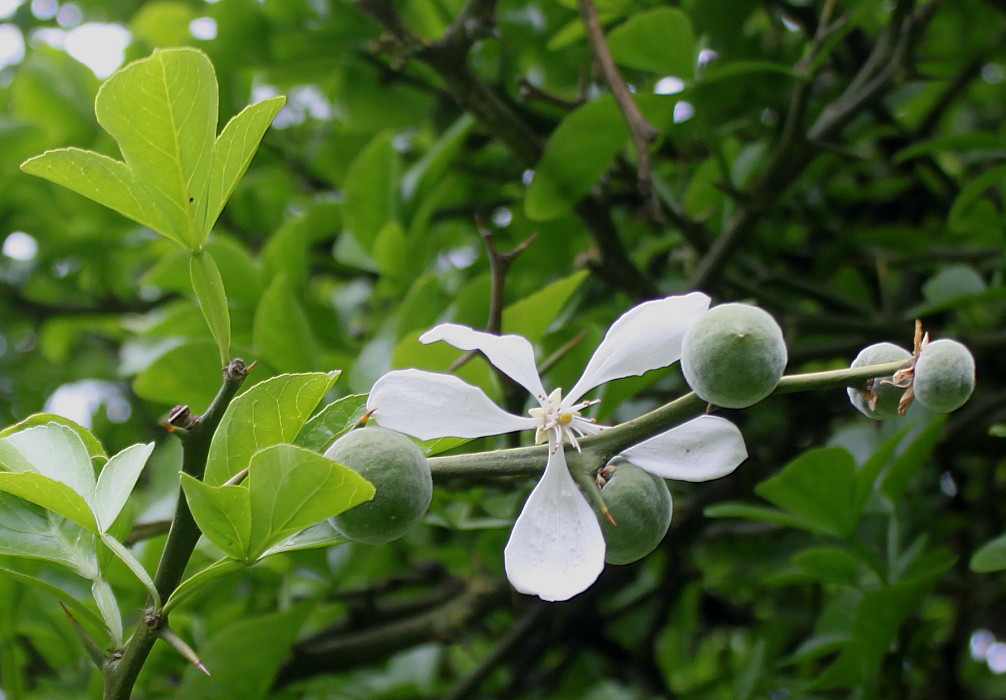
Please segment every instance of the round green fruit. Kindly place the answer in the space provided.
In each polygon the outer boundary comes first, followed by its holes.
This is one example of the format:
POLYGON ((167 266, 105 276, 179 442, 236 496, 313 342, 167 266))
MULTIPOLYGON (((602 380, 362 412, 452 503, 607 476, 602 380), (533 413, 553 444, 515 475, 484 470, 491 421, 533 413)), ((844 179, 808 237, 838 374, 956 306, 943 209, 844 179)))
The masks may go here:
POLYGON ((685 379, 694 392, 703 400, 714 405, 729 408, 745 408, 760 401, 772 392, 781 377, 787 361, 787 350, 781 329, 772 316, 760 308, 740 303, 730 303, 714 307, 689 328, 683 339, 681 363, 685 379))
POLYGON ((601 490, 602 498, 616 524, 612 524, 604 515, 598 517, 606 543, 606 562, 613 564, 627 564, 638 560, 650 553, 661 541, 668 530, 672 514, 671 496, 664 480, 624 461, 620 460, 604 469, 611 470, 601 490))
POLYGON ((943 339, 928 343, 921 351, 915 366, 913 384, 914 397, 929 410, 941 413, 948 413, 962 406, 969 398, 975 387, 975 363, 972 354, 963 344, 953 340, 943 339))
POLYGON ((326 457, 350 468, 372 483, 376 491, 374 498, 330 519, 336 530, 351 540, 369 544, 383 544, 399 538, 426 513, 432 498, 432 478, 427 460, 416 444, 400 433, 377 427, 365 427, 352 430, 334 442, 325 453, 326 457))
MULTIPOLYGON (((855 408, 868 417, 875 420, 883 420, 898 416, 899 402, 905 390, 890 384, 891 376, 873 378, 870 389, 876 396, 875 408, 870 407, 871 397, 865 394, 857 388, 847 388, 850 401, 855 408)), ((863 348, 850 365, 854 368, 909 359, 912 354, 906 349, 888 342, 882 342, 863 348)))

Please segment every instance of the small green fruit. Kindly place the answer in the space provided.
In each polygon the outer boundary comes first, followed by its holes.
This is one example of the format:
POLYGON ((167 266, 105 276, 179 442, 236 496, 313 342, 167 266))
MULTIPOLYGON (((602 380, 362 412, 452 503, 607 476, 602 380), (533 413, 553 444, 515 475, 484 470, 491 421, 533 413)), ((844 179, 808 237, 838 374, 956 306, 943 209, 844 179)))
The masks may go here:
POLYGON ((787 361, 787 350, 781 329, 772 316, 760 308, 740 303, 730 303, 714 307, 689 328, 683 339, 681 365, 687 383, 700 398, 709 403, 727 408, 744 408, 760 401, 772 392, 781 377, 787 361))
POLYGON ((671 497, 665 481, 625 461, 619 461, 605 469, 613 469, 600 492, 616 524, 612 524, 605 516, 598 517, 606 543, 606 562, 613 564, 628 564, 644 557, 656 548, 668 530, 672 514, 671 497))
POLYGON ((400 433, 377 427, 365 427, 352 430, 334 442, 325 453, 326 457, 350 468, 372 483, 376 491, 374 498, 332 518, 330 522, 342 534, 352 540, 369 544, 383 544, 399 538, 426 513, 432 498, 432 478, 427 460, 416 444, 400 433))
POLYGON ((940 339, 927 344, 921 351, 914 370, 913 389, 915 398, 927 408, 935 412, 946 413, 953 411, 962 406, 969 398, 975 387, 975 361, 967 347, 956 341, 948 339, 940 339))
MULTIPOLYGON (((899 402, 905 390, 890 384, 891 376, 874 378, 870 384, 870 389, 876 397, 875 408, 870 407, 871 397, 865 394, 857 388, 847 388, 850 401, 855 408, 868 417, 875 420, 883 420, 898 416, 899 402)), ((871 345, 861 350, 850 366, 854 368, 909 359, 912 355, 908 350, 892 343, 884 342, 871 345)))

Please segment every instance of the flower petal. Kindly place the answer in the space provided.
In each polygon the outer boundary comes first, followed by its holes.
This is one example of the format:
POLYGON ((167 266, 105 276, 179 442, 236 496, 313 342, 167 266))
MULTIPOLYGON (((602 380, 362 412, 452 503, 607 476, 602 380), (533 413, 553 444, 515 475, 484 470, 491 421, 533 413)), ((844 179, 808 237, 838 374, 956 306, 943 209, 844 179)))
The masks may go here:
POLYGON ((367 401, 367 409, 374 411, 374 418, 379 425, 425 440, 443 437, 474 438, 534 428, 536 424, 532 418, 516 416, 504 411, 494 404, 482 390, 453 376, 412 369, 392 371, 382 376, 374 385, 367 401))
POLYGON ((597 578, 604 566, 605 544, 598 520, 569 473, 562 447, 551 451, 543 477, 528 498, 514 526, 504 552, 505 568, 510 582, 519 592, 536 595, 546 601, 559 601, 568 599, 588 588, 597 578))
POLYGON ((708 308, 710 301, 708 296, 700 292, 694 292, 684 295, 673 296, 640 304, 628 311, 613 323, 590 360, 580 379, 567 395, 565 401, 573 403, 593 388, 617 378, 643 374, 647 371, 672 364, 680 359, 682 339, 686 331, 708 308))
POLYGON ((728 420, 716 416, 704 415, 657 435, 622 452, 621 456, 633 464, 659 477, 687 481, 705 481, 715 479, 730 473, 748 457, 743 437, 738 428, 728 420))
POLYGON ((445 323, 437 326, 420 336, 419 340, 424 343, 429 343, 442 340, 457 348, 468 351, 473 350, 480 350, 491 363, 526 389, 539 401, 544 399, 547 393, 544 389, 535 365, 533 347, 527 339, 518 335, 499 335, 475 330, 461 324, 445 323))

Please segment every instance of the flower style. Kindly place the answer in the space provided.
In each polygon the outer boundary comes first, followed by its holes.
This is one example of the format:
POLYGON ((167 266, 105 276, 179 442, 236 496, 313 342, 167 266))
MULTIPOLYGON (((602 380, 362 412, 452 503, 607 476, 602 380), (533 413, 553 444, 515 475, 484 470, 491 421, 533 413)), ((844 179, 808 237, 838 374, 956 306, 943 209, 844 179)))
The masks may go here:
MULTIPOLYGON (((604 567, 605 543, 596 515, 568 471, 563 445, 566 441, 579 451, 578 439, 604 429, 580 413, 594 402, 580 399, 600 384, 672 364, 680 358, 683 333, 708 309, 710 298, 699 292, 641 303, 615 321, 596 350, 576 384, 563 397, 561 388, 546 392, 535 366, 532 344, 520 335, 494 335, 451 323, 440 324, 419 337, 424 344, 442 340, 462 350, 480 350, 490 362, 530 392, 538 404, 524 416, 513 415, 497 407, 482 390, 450 375, 411 369, 391 371, 377 380, 366 403, 380 425, 424 440, 445 437, 475 438, 528 429, 535 429, 535 443, 549 442, 549 453, 543 476, 531 493, 515 523, 504 553, 506 575, 517 590, 551 601, 565 600, 589 588, 604 567)), ((639 467, 664 478, 701 482, 730 473, 748 456, 739 430, 727 420, 706 414, 642 442, 622 452, 621 456, 639 467)))

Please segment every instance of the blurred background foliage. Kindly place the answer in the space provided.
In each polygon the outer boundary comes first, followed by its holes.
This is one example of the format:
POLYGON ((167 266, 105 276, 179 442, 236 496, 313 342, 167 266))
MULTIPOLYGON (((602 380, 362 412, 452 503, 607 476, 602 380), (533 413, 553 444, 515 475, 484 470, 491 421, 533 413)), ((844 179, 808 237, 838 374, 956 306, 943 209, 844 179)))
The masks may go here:
MULTIPOLYGON (((486 328, 494 285, 479 225, 502 252, 536 235, 504 277, 502 330, 531 338, 552 386, 570 386, 611 321, 638 300, 700 288, 718 301, 751 300, 775 314, 787 334, 791 372, 843 367, 867 344, 885 339, 910 347, 916 317, 934 334, 969 344, 977 359, 979 387, 970 403, 941 423, 918 407, 894 422, 873 423, 851 409, 844 390, 781 396, 730 415, 743 429, 752 457, 733 476, 702 486, 674 484, 675 520, 663 546, 639 564, 609 568, 591 590, 562 605, 524 599, 505 587, 501 551, 528 481, 439 483, 427 521, 394 545, 292 553, 222 579, 172 615, 173 627, 196 647, 215 675, 207 680, 160 644, 140 676, 137 697, 410 698, 993 698, 1006 696, 1006 627, 1003 574, 975 573, 967 564, 976 550, 1006 528, 1006 379, 1003 371, 1006 6, 994 0, 909 1, 592 0, 612 58, 655 137, 643 160, 591 52, 577 0, 153 0, 4 0, 0 16, 0 425, 48 408, 90 425, 111 452, 138 441, 157 440, 157 450, 132 503, 136 524, 169 518, 177 487, 178 447, 159 424, 174 403, 205 409, 219 384, 219 360, 191 291, 185 252, 113 212, 17 170, 21 161, 48 148, 77 146, 119 156, 92 114, 101 75, 160 46, 195 45, 211 56, 219 78, 221 124, 250 102, 281 93, 289 98, 210 239, 230 301, 235 354, 257 362, 254 380, 285 372, 344 369, 333 396, 364 392, 391 366, 445 370, 460 353, 417 343, 419 332, 444 319, 486 328), (863 507, 849 510, 838 496, 869 468, 863 507), (88 38, 113 56, 101 65, 86 48, 88 38)), ((0 674, 7 697, 76 698, 98 691, 99 680, 54 601, 0 578, 0 674)), ((686 390, 676 370, 607 385, 598 419, 615 422, 669 400, 686 390)), ((85 598, 79 579, 47 565, 0 557, 4 566, 37 574, 85 598)), ((480 359, 459 371, 520 411, 480 359)), ((110 576, 126 609, 141 610, 142 590, 113 566, 110 576)), ((138 544, 141 560, 155 563, 163 536, 138 544)))

